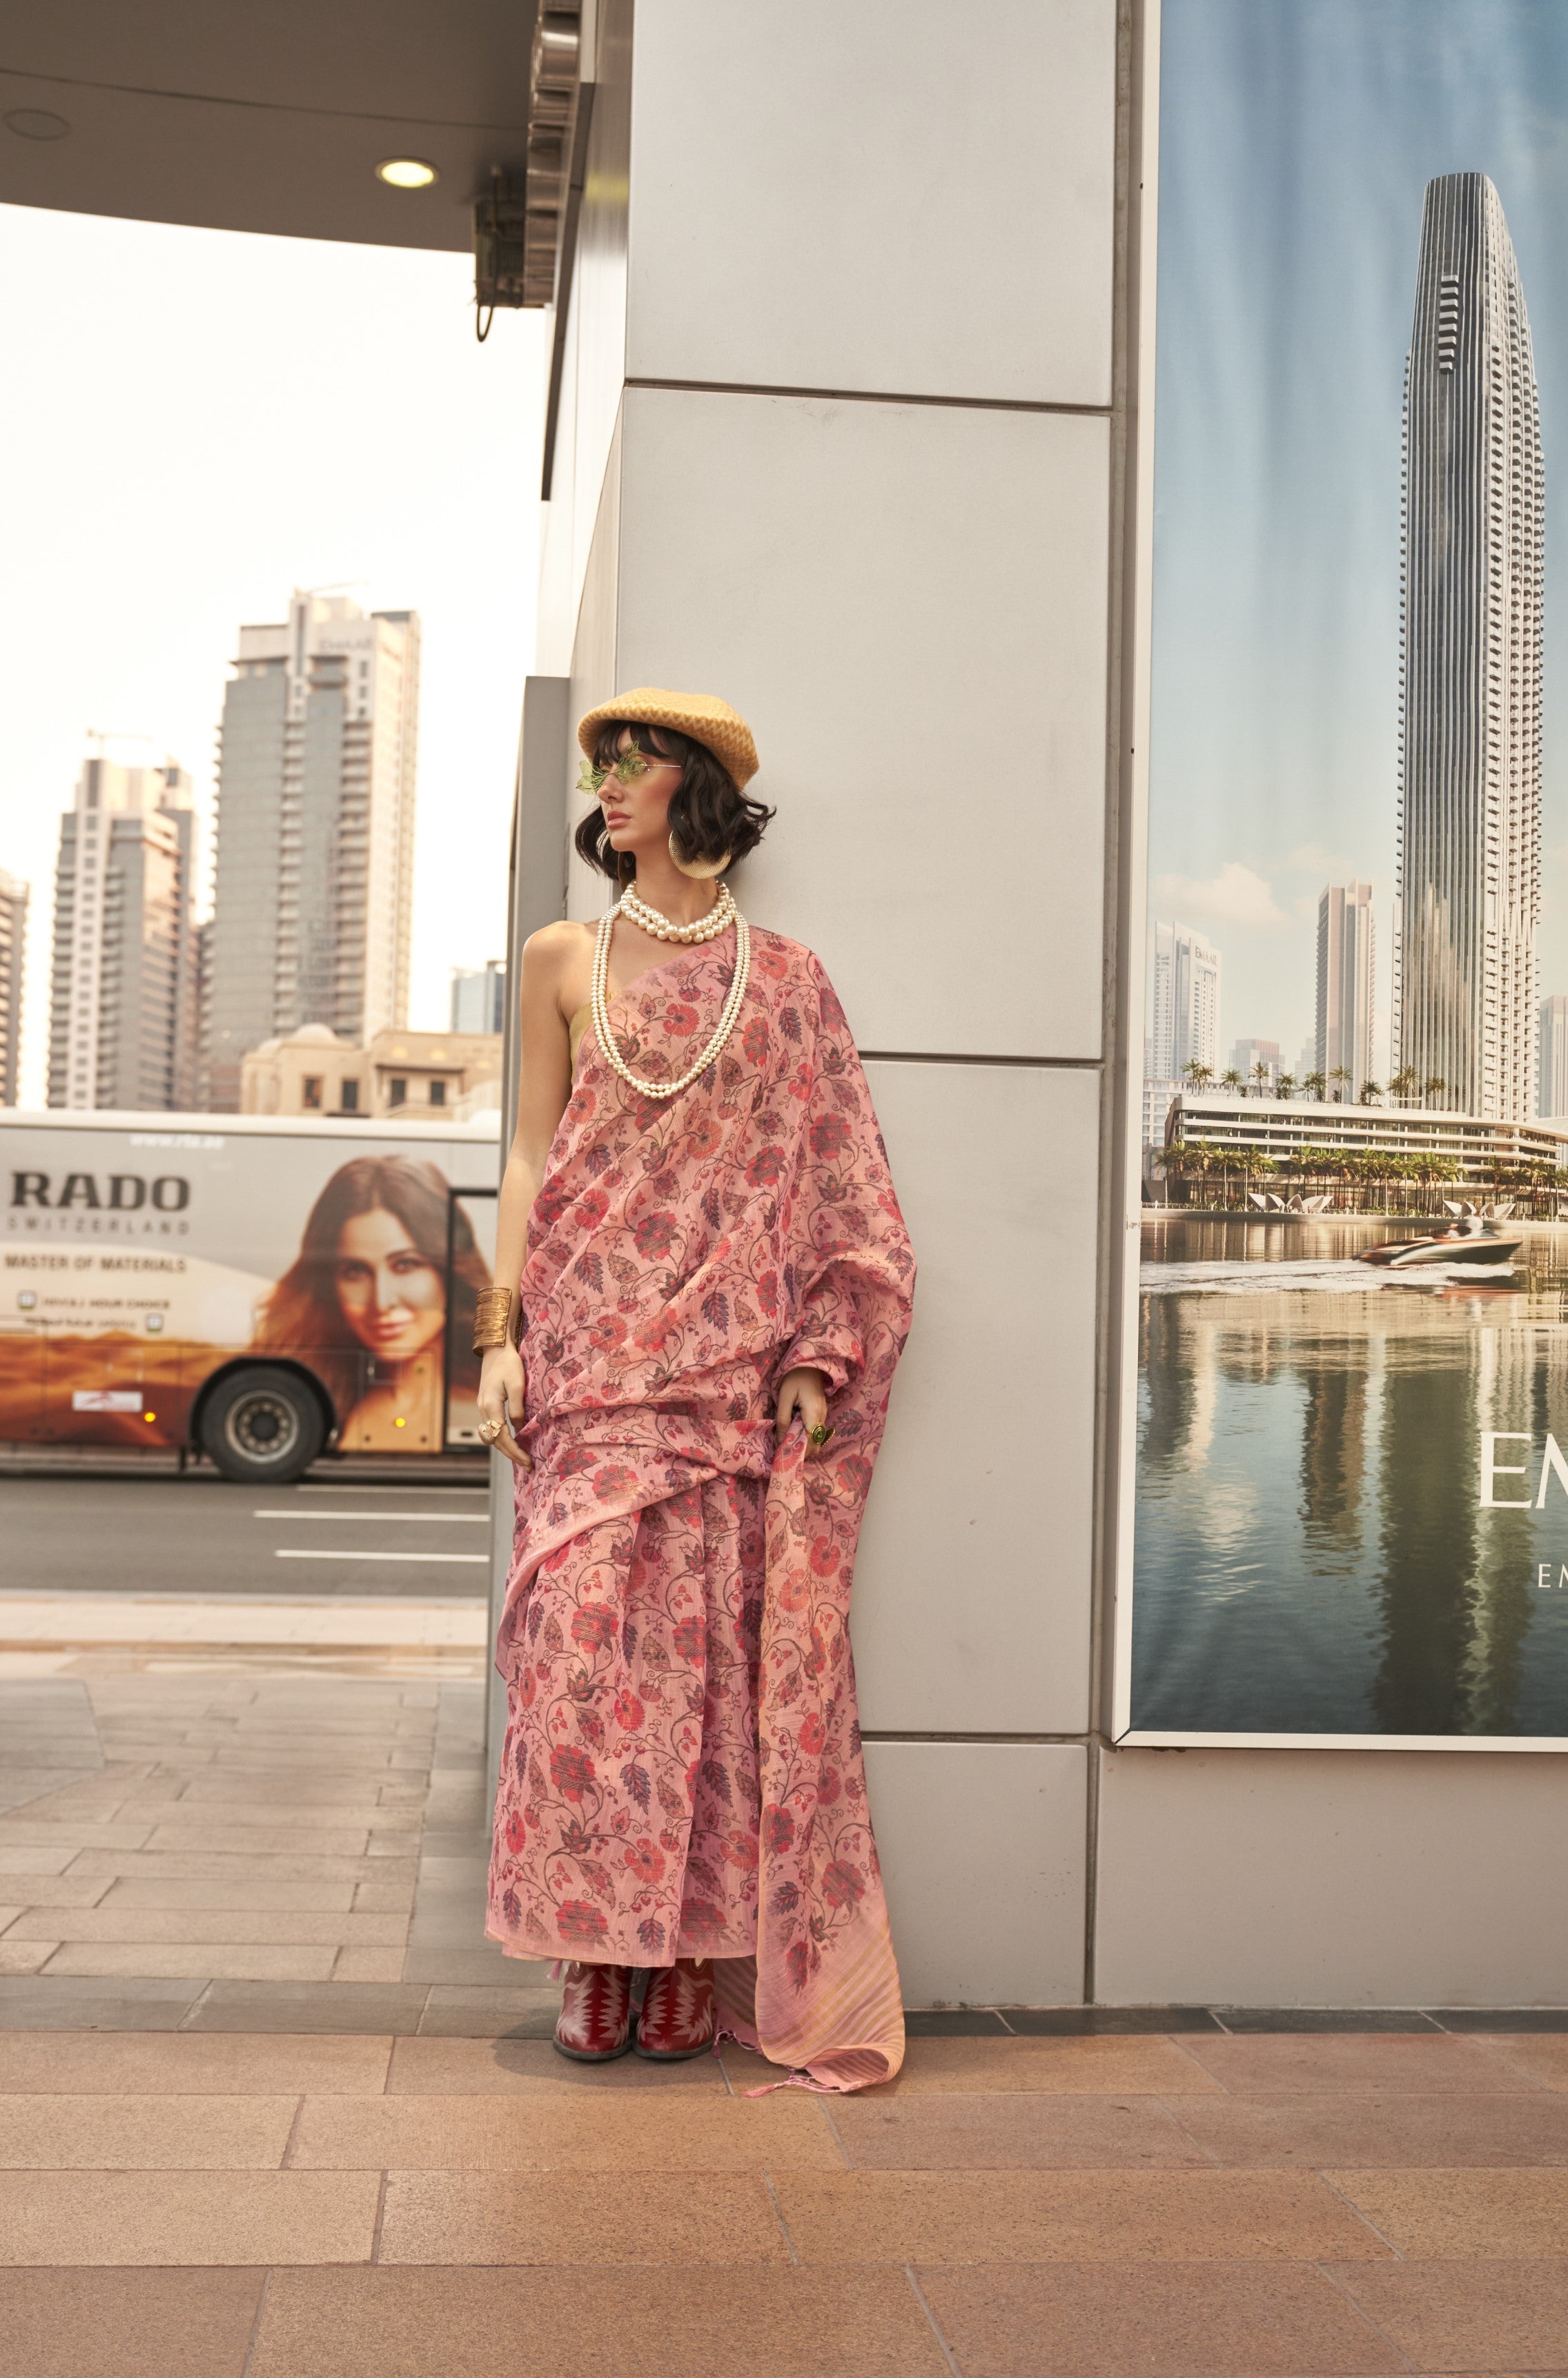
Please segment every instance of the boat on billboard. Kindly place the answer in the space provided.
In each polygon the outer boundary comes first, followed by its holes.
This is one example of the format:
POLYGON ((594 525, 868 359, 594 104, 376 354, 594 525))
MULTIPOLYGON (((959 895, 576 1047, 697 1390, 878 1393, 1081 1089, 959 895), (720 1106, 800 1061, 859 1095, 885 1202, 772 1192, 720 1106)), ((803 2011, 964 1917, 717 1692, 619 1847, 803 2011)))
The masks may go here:
POLYGON ((475 1296, 490 1279, 497 1155, 497 1119, 445 1125, 51 1112, 0 1117, 0 1439, 14 1444, 103 1444, 204 1452, 232 1477, 277 1480, 296 1476, 322 1450, 422 1453, 477 1444, 477 1364, 470 1351, 475 1296))
POLYGON ((1555 1748, 1568 1747, 1568 651, 1562 633, 1568 419, 1568 11, 1488 0, 1162 1, 1144 1055, 1139 1121, 1138 1403, 1132 1544, 1120 1591, 1116 1738, 1131 1743, 1555 1748))

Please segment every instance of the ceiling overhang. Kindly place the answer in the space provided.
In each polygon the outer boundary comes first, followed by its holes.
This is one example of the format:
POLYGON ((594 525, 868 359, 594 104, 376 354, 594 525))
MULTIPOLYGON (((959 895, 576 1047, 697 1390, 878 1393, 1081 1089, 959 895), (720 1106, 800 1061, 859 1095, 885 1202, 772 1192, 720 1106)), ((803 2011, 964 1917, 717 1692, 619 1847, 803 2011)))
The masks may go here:
POLYGON ((244 7, 206 0, 24 0, 0 42, 0 202, 247 232, 461 252, 472 245, 472 207, 497 168, 521 175, 526 162, 529 76, 537 0, 248 0, 244 7), (377 163, 392 157, 418 157, 438 169, 429 189, 393 189, 376 178, 377 163))

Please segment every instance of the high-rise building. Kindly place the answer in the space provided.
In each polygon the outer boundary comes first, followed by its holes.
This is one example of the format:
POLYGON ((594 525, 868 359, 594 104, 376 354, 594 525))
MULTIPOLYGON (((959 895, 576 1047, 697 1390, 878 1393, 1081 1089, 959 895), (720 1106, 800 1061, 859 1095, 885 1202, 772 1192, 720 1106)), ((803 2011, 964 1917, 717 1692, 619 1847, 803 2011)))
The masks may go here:
POLYGON ((1272 1090, 1277 1082, 1282 1067, 1281 1047, 1277 1040, 1250 1038, 1235 1042, 1230 1051, 1229 1069, 1239 1075, 1244 1089, 1255 1089, 1260 1087, 1272 1090), (1260 1065, 1265 1067, 1265 1075, 1260 1083, 1255 1072, 1260 1065))
POLYGON ((452 1033, 484 1034, 503 1032, 505 1020, 506 973, 503 960, 489 960, 482 970, 453 970, 451 990, 450 1029, 452 1033))
POLYGON ((20 1039, 27 926, 30 890, 28 884, 0 870, 0 1106, 15 1106, 18 1100, 20 1039))
POLYGON ((1539 906, 1544 548, 1542 461, 1530 331, 1514 254, 1496 188, 1479 173, 1436 177, 1426 186, 1412 341, 1405 368, 1399 895, 1395 923, 1394 1048, 1399 1069, 1444 1082, 1444 1103, 1487 1119, 1523 1120, 1536 1112, 1537 966, 1534 938, 1539 906))
POLYGON ((1317 1017, 1314 1066, 1333 1083, 1336 1073, 1342 1076, 1337 1086, 1352 1098, 1373 1075, 1375 997, 1375 931, 1370 883, 1327 886, 1320 899, 1317 954, 1317 1017))
POLYGON ((1568 995, 1557 994, 1541 1001, 1539 1009, 1538 1115, 1541 1117, 1562 1118, 1568 1115, 1568 995))
POLYGON ((321 1023, 356 1044, 405 1022, 412 903, 419 647, 419 619, 409 611, 366 613, 344 596, 296 592, 284 624, 242 627, 221 726, 215 883, 204 1074, 205 1102, 215 1111, 238 1111, 244 1053, 309 1023, 321 1023))
POLYGON ((162 1111, 187 1109, 195 1102, 196 942, 192 916, 198 834, 189 777, 179 765, 123 766, 100 754, 86 761, 72 808, 62 818, 55 885, 47 1098, 50 1107, 162 1111))
POLYGON ((1157 1080, 1180 1080, 1190 1063, 1217 1067, 1220 1027, 1221 955, 1199 934, 1178 922, 1154 925, 1152 975, 1152 1027, 1149 1038, 1148 1076, 1157 1080))

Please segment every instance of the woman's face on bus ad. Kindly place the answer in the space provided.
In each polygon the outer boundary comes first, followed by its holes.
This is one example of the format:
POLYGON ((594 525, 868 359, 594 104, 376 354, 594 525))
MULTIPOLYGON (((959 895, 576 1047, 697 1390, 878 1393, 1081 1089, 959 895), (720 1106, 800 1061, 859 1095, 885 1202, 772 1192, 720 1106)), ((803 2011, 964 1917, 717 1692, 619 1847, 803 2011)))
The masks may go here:
POLYGON ((379 1358, 393 1363, 408 1363, 442 1333, 445 1318, 445 1292, 441 1272, 413 1241, 404 1224, 391 1212, 380 1207, 350 1219, 340 1231, 334 1265, 335 1289, 341 1310, 359 1341, 379 1358))

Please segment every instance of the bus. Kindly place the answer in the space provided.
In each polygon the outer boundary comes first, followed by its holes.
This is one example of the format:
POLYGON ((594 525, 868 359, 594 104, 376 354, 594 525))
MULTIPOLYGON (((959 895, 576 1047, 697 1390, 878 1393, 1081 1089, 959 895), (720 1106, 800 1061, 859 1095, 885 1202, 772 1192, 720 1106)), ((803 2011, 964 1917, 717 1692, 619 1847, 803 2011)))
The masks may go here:
POLYGON ((0 1440, 11 1446, 137 1447, 207 1457, 230 1480, 290 1482, 324 1452, 431 1455, 480 1447, 472 1327, 475 1294, 490 1281, 499 1169, 499 1116, 458 1122, 2 1111, 0 1122, 0 1440))

